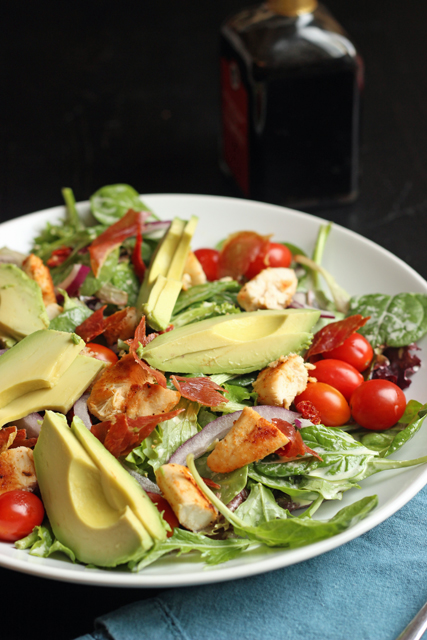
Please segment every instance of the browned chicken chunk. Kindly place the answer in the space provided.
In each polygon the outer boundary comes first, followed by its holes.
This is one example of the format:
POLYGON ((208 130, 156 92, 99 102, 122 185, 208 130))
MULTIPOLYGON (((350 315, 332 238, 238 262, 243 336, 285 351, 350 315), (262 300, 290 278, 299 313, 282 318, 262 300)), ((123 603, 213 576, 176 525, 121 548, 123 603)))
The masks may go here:
POLYGON ((23 490, 32 491, 37 487, 37 482, 33 458, 33 452, 29 447, 21 446, 13 449, 9 449, 0 453, 0 494, 17 489, 23 490))
POLYGON ((52 278, 49 269, 42 261, 39 257, 31 253, 23 262, 22 269, 23 267, 24 272, 40 286, 42 293, 43 301, 46 307, 57 303, 52 278))
POLYGON ((134 359, 132 355, 128 354, 118 361, 115 365, 108 367, 94 384, 88 402, 88 408, 91 413, 102 421, 110 420, 115 414, 124 413, 130 418, 135 418, 139 416, 157 415, 168 412, 174 408, 181 397, 179 392, 161 387, 150 373, 142 368, 134 359))

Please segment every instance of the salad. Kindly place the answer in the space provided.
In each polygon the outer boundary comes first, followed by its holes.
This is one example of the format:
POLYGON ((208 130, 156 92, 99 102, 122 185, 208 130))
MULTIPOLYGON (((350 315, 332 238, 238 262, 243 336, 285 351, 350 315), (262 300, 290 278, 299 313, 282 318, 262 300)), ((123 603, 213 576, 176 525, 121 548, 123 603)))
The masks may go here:
MULTIPOLYGON (((427 295, 408 293, 392 296, 381 294, 351 297, 321 265, 331 225, 321 227, 313 255, 307 256, 303 248, 246 230, 225 239, 218 247, 190 247, 196 221, 159 220, 142 203, 137 193, 126 184, 101 188, 90 200, 93 219, 89 225, 79 217, 71 190, 64 190, 67 214, 62 224, 50 225, 35 239, 31 257, 0 250, 1 263, 14 264, 39 285, 50 317, 47 330, 68 333, 85 341, 81 356, 104 361, 105 366, 64 415, 69 425, 81 420, 100 445, 119 461, 121 470, 140 484, 166 523, 167 537, 155 539, 124 562, 131 571, 139 571, 170 552, 198 552, 209 566, 237 557, 255 545, 292 549, 336 535, 365 517, 376 505, 376 496, 356 500, 327 521, 314 516, 323 502, 337 499, 376 472, 426 463, 425 455, 413 460, 394 460, 389 457, 415 435, 424 421, 426 406, 414 400, 407 402, 403 393, 419 367, 416 343, 427 331, 427 295), (272 331, 269 323, 294 319, 309 326, 290 350, 273 354, 271 345, 258 356, 256 348, 272 331), (233 340, 246 345, 227 368, 216 350, 217 370, 197 353, 189 359, 190 347, 202 339, 209 349, 212 336, 220 328, 234 350, 233 340), (152 270, 167 240, 180 239, 168 254, 164 274, 152 270)), ((4 491, 0 497, 0 531, 3 539, 16 540, 16 545, 44 558, 59 550, 73 560, 93 564, 55 528, 44 482, 35 472, 34 483, 24 487, 30 511, 25 531, 13 528, 2 515, 2 501, 12 503, 14 491, 4 491)), ((51 405, 4 424, 1 432, 9 440, 0 458, 24 448, 37 451, 52 414, 51 405)), ((28 339, 2 333, 4 356, 28 339)))

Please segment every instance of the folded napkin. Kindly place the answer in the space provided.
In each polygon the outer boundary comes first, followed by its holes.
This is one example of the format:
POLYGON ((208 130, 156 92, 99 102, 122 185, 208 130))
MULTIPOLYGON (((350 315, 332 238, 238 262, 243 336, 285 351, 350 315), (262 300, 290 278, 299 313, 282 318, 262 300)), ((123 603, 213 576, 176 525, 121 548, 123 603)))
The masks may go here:
POLYGON ((261 640, 394 640, 427 600, 427 486, 404 508, 371 531, 337 549, 302 563, 254 577, 203 586, 178 588, 124 607, 96 620, 94 632, 77 640, 224 640, 228 639, 261 640))

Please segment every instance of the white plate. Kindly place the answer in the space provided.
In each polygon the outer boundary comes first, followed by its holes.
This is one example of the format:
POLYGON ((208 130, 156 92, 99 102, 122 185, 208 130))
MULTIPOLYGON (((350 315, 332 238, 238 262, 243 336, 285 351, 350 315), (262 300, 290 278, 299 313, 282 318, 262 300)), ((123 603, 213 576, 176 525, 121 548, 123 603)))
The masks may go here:
MULTIPOLYGON (((181 559, 164 559, 136 575, 122 570, 94 570, 62 560, 37 558, 8 544, 0 543, 0 566, 43 577, 72 582, 110 586, 139 587, 167 587, 210 583, 253 575, 297 563, 333 549, 361 535, 389 517, 410 500, 427 482, 427 466, 421 466, 402 471, 389 471, 374 476, 363 482, 361 490, 351 490, 344 494, 343 502, 333 501, 320 509, 315 517, 328 518, 345 505, 370 495, 378 494, 379 506, 364 520, 345 532, 324 541, 295 550, 250 552, 233 561, 208 569, 195 560, 181 559)), ((164 220, 176 216, 188 218, 193 214, 199 216, 200 222, 193 243, 193 248, 213 245, 231 232, 242 230, 254 230, 264 234, 274 233, 274 239, 291 242, 311 253, 320 223, 325 221, 310 215, 271 205, 230 198, 190 195, 143 195, 144 202, 164 220)), ((427 282, 402 261, 372 242, 335 224, 328 239, 323 264, 350 294, 372 293, 427 292, 427 282)), ((54 222, 64 215, 64 207, 57 207, 16 219, 0 225, 0 246, 6 245, 16 250, 29 251, 33 237, 45 226, 47 221, 54 222)), ((427 340, 423 338, 421 356, 424 365, 414 378, 406 397, 426 401, 427 375, 425 349, 427 340)), ((425 426, 396 456, 402 459, 417 458, 427 445, 427 430, 425 426)), ((78 205, 82 212, 87 211, 87 203, 78 205)))

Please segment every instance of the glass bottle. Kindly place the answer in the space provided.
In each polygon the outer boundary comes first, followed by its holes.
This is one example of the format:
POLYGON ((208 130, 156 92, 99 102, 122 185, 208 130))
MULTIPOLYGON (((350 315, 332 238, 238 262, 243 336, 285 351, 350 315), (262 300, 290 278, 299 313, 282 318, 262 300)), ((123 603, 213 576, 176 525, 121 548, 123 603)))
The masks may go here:
POLYGON ((357 198, 359 183, 360 106, 363 83, 363 62, 353 43, 343 29, 325 8, 314 0, 268 0, 261 5, 247 9, 230 18, 222 25, 220 37, 222 143, 221 167, 234 181, 246 197, 301 208, 319 207, 352 202, 357 198))

